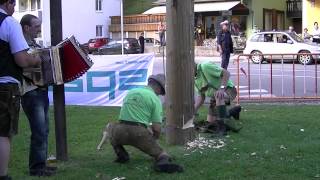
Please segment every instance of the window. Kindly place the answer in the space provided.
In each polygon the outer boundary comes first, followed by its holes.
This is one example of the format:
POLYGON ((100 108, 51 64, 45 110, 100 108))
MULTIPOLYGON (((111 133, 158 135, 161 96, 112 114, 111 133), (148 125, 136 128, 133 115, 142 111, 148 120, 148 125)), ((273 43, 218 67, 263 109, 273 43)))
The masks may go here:
POLYGON ((102 0, 96 0, 95 3, 95 7, 96 11, 102 11, 102 0))
POLYGON ((273 30, 283 30, 284 28, 285 21, 284 18, 285 18, 284 13, 285 12, 274 9, 265 9, 264 7, 263 12, 263 29, 268 31, 273 30))
POLYGON ((41 9, 41 0, 37 0, 37 8, 38 10, 41 9))
POLYGON ((19 11, 22 12, 27 11, 29 9, 28 6, 28 0, 20 0, 19 3, 19 11))
POLYGON ((96 28, 96 36, 98 37, 102 37, 103 35, 103 29, 102 31, 103 27, 102 25, 97 25, 96 28))
POLYGON ((251 42, 264 42, 264 38, 263 34, 258 34, 254 36, 253 36, 251 40, 251 42))
POLYGON ((33 11, 37 9, 37 5, 36 2, 37 4, 36 0, 31 0, 31 10, 33 11))

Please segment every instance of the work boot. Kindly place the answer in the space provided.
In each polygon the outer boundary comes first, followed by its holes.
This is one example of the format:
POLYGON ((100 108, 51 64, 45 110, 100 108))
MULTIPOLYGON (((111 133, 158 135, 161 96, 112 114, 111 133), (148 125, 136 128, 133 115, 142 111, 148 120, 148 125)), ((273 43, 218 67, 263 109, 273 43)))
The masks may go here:
POLYGON ((125 150, 123 146, 119 145, 115 146, 113 146, 113 148, 117 156, 117 159, 113 162, 120 163, 125 163, 129 161, 129 155, 127 151, 125 150))
POLYGON ((227 117, 226 109, 227 111, 227 109, 225 105, 221 105, 223 106, 217 106, 218 120, 219 124, 219 128, 221 128, 222 129, 218 131, 220 132, 218 133, 223 134, 225 135, 227 130, 228 130, 228 128, 233 131, 236 131, 234 132, 241 130, 237 128, 233 121, 231 121, 231 119, 227 117))
POLYGON ((44 177, 48 177, 52 176, 56 174, 56 171, 51 171, 46 168, 41 168, 43 169, 34 169, 30 170, 29 175, 31 176, 44 177))
POLYGON ((229 118, 228 118, 224 120, 224 125, 225 123, 226 128, 234 132, 238 133, 242 128, 242 126, 240 126, 235 122, 236 121, 229 118))
POLYGON ((218 126, 216 122, 212 122, 210 123, 206 121, 205 122, 204 124, 203 122, 203 126, 198 126, 197 129, 200 129, 198 130, 202 133, 215 133, 217 130, 218 126))
POLYGON ((162 155, 164 156, 160 156, 156 161, 154 166, 154 170, 158 172, 172 173, 179 172, 183 172, 183 167, 177 164, 170 162, 170 157, 166 155, 162 155))
POLYGON ((218 126, 217 127, 216 134, 219 136, 223 136, 227 135, 227 131, 226 126, 222 120, 218 120, 217 123, 218 126))
POLYGON ((239 120, 240 119, 240 115, 241 109, 242 109, 240 105, 238 105, 234 107, 229 110, 229 118, 232 117, 236 120, 239 120))

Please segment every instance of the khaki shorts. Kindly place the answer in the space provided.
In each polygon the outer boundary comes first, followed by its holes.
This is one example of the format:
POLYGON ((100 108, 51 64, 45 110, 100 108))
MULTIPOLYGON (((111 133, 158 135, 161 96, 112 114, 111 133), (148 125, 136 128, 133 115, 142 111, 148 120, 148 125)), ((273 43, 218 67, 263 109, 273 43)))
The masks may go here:
POLYGON ((12 137, 12 136, 17 134, 18 130, 18 124, 20 105, 20 95, 19 88, 17 84, 0 84, 0 137, 12 137))
POLYGON ((163 150, 157 142, 153 135, 149 132, 147 128, 141 126, 131 125, 119 123, 114 123, 111 129, 110 136, 111 145, 115 146, 122 145, 130 145, 137 148, 147 154, 155 158, 157 158, 163 151, 163 150))
MULTIPOLYGON (((237 89, 235 87, 231 88, 228 87, 225 92, 225 100, 227 105, 230 105, 232 101, 236 98, 237 94, 237 89)), ((208 113, 210 115, 215 116, 217 115, 216 108, 216 101, 215 97, 211 97, 210 102, 208 113)))

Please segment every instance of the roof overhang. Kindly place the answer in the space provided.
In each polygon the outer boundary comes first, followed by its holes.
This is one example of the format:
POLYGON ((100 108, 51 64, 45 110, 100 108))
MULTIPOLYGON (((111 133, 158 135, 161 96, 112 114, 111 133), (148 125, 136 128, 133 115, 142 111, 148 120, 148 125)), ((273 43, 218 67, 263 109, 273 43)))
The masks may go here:
MULTIPOLYGON (((215 2, 199 3, 195 3, 194 6, 194 11, 195 13, 210 12, 215 12, 232 11, 239 12, 235 14, 246 15, 250 14, 249 13, 249 9, 239 1, 231 1, 229 2, 215 2)), ((166 12, 166 6, 156 6, 158 7, 154 7, 144 12, 143 14, 165 14, 166 12)))

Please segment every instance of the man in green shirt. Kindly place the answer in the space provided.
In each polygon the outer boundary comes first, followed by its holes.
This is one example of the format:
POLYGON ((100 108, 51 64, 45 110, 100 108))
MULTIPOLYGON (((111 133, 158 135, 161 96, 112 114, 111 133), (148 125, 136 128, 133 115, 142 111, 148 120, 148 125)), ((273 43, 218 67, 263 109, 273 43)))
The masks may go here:
POLYGON ((220 67, 214 63, 208 61, 196 65, 195 70, 195 89, 198 94, 198 97, 195 104, 195 112, 197 112, 200 107, 204 102, 206 97, 210 97, 210 104, 208 113, 207 118, 208 125, 206 126, 206 130, 212 127, 217 127, 217 133, 221 135, 225 135, 228 128, 237 133, 240 129, 229 117, 231 114, 235 119, 239 119, 239 114, 242 108, 239 106, 232 108, 228 113, 226 110, 226 105, 228 105, 234 100, 237 95, 237 92, 235 87, 231 80, 229 80, 231 74, 226 70, 220 67))
POLYGON ((139 149, 145 153, 155 158, 155 165, 154 167, 156 171, 165 172, 180 172, 183 170, 181 166, 170 162, 171 161, 169 156, 160 146, 156 140, 159 139, 161 131, 162 115, 162 105, 158 95, 165 95, 165 79, 163 74, 159 74, 154 76, 150 76, 148 80, 148 86, 146 87, 138 88, 130 90, 124 99, 119 118, 119 123, 112 124, 110 135, 110 140, 117 157, 115 162, 122 163, 129 161, 129 154, 122 145, 130 145, 139 149))

